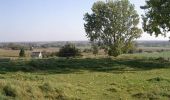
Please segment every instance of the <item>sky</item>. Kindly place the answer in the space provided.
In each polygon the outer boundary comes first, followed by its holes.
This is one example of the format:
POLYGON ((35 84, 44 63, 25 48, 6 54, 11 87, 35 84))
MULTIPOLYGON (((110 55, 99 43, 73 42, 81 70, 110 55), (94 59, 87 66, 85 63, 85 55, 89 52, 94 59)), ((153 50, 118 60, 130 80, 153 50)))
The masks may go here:
MULTIPOLYGON (((87 12, 91 12, 91 8, 94 2, 98 1, 96 0, 0 0, 0 42, 13 42, 40 41, 73 41, 88 40, 86 36, 86 35, 83 24, 84 24, 83 15, 87 12)), ((139 15, 143 14, 143 10, 140 9, 140 6, 145 4, 145 0, 130 0, 131 3, 135 4, 135 8, 137 11, 139 15)), ((167 40, 167 38, 164 38, 160 37, 156 38, 145 33, 144 33, 140 39, 137 40, 167 40)), ((143 26, 140 23, 139 27, 143 26)))

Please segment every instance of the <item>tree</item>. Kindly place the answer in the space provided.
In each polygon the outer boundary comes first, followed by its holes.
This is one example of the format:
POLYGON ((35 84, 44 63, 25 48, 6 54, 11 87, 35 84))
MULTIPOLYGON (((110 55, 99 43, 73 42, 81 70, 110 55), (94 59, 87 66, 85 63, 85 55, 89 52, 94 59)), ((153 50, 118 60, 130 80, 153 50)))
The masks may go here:
POLYGON ((25 57, 25 52, 24 48, 21 48, 19 53, 19 57, 25 57))
POLYGON ((87 37, 89 38, 91 42, 94 42, 98 44, 98 46, 102 47, 106 47, 105 48, 110 56, 117 56, 123 53, 128 51, 129 48, 126 47, 127 46, 133 42, 135 38, 136 39, 139 38, 142 32, 137 26, 139 22, 139 17, 135 9, 134 10, 134 5, 130 4, 131 3, 127 0, 116 0, 114 1, 110 1, 106 2, 100 1, 94 3, 92 7, 92 14, 86 13, 84 16, 85 23, 84 25, 87 37), (124 50, 125 46, 126 48, 128 49, 124 50))
POLYGON ((151 35, 153 34, 157 36, 160 35, 166 36, 166 33, 170 31, 170 0, 147 0, 146 3, 146 5, 142 6, 141 5, 141 9, 144 9, 145 11, 145 15, 142 15, 143 23, 143 27, 144 31, 149 33, 151 35))
POLYGON ((80 52, 79 49, 76 48, 74 44, 73 44, 68 43, 65 45, 59 50, 58 55, 60 57, 71 57, 80 56, 80 52))

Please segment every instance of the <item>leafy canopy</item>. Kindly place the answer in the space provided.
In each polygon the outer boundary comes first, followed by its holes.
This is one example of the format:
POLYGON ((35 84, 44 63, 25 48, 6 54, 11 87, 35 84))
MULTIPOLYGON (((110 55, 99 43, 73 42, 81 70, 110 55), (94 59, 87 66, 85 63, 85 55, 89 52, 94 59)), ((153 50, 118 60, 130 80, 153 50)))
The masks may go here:
POLYGON ((145 15, 142 16, 143 22, 143 27, 144 31, 145 31, 151 34, 151 35, 153 34, 157 36, 159 35, 163 35, 166 36, 166 33, 170 31, 170 0, 147 0, 145 6, 140 6, 142 7, 140 8, 145 10, 145 15))
POLYGON ((121 54, 122 53, 126 52, 129 50, 134 39, 139 38, 141 34, 141 28, 140 30, 137 26, 139 22, 139 17, 135 9, 134 10, 134 5, 130 4, 131 3, 127 0, 117 0, 113 1, 109 1, 107 2, 99 1, 94 3, 92 7, 92 14, 86 13, 84 17, 85 22, 84 26, 87 36, 90 40, 93 43, 97 43, 99 47, 100 46, 103 47, 107 50, 109 55, 113 56, 117 56, 121 54))

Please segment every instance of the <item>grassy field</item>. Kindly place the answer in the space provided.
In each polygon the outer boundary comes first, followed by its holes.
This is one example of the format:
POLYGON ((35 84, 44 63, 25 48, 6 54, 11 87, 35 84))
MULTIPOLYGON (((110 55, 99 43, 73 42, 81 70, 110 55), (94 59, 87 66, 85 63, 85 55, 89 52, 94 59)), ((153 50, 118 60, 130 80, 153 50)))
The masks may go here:
MULTIPOLYGON (((160 58, 161 57, 167 59, 169 58, 170 60, 170 51, 165 51, 161 52, 155 52, 149 53, 145 52, 143 53, 139 53, 131 54, 130 56, 138 57, 149 58, 160 58)), ((126 54, 124 55, 128 55, 130 54, 126 54)))
MULTIPOLYGON (((106 56, 102 50, 96 57, 90 53, 83 53, 83 56, 79 58, 72 58, 68 59, 62 58, 37 59, 17 59, 19 51, 12 50, 8 50, 0 49, 0 57, 5 57, 16 58, 8 62, 4 62, 0 60, 0 100, 170 100, 170 62, 163 59, 158 58, 162 57, 166 59, 170 58, 170 51, 146 53, 125 54, 120 56, 116 58, 106 56)), ((49 49, 37 49, 34 51, 41 51, 45 50, 49 52, 55 52, 58 48, 53 48, 49 49)), ((31 53, 30 51, 26 51, 27 58, 28 58, 31 53)))
MULTIPOLYGON (((19 56, 19 54, 20 50, 16 50, 4 49, 0 49, 0 58, 18 58, 19 56)), ((34 51, 26 50, 25 49, 26 58, 30 58, 31 52, 42 51, 40 52, 44 51, 49 52, 54 52, 59 51, 59 48, 38 48, 36 49, 32 50, 34 51)))
POLYGON ((0 99, 5 100, 9 100, 13 99, 20 100, 169 100, 170 96, 170 68, 170 62, 156 60, 154 59, 144 60, 146 59, 123 58, 100 58, 96 59, 92 58, 68 59, 61 58, 45 59, 37 59, 30 61, 24 61, 20 60, 12 61, 4 63, 0 63, 0 99))

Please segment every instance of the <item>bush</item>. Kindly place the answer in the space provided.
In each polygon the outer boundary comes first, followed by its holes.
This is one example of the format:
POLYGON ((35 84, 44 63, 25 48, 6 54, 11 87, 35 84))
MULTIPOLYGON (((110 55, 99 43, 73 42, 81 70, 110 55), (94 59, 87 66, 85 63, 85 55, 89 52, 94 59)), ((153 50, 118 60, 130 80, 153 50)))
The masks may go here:
POLYGON ((143 53, 143 49, 139 49, 138 51, 139 53, 143 53))
POLYGON ((116 44, 114 44, 109 50, 108 52, 109 56, 113 56, 116 57, 121 54, 122 54, 122 51, 120 46, 116 44))
POLYGON ((58 53, 58 56, 61 57, 71 57, 80 56, 80 50, 76 48, 74 44, 68 44, 70 43, 67 44, 60 49, 58 53))
POLYGON ((21 50, 20 48, 19 57, 25 57, 25 51, 23 47, 21 50))
POLYGON ((135 50, 132 50, 132 49, 127 52, 130 54, 136 53, 135 52, 135 50))

